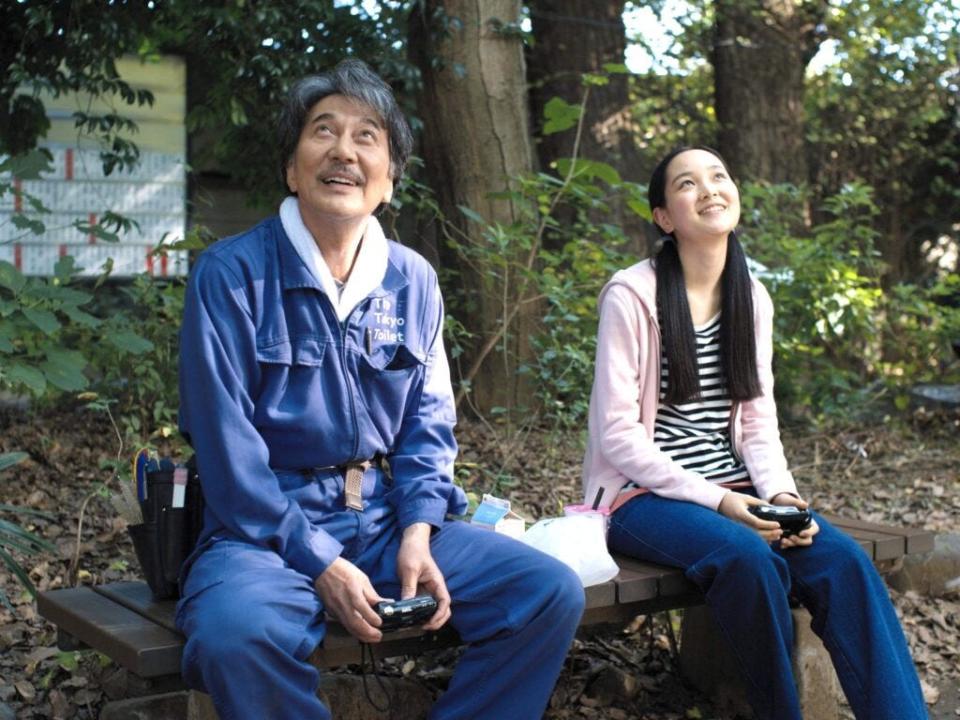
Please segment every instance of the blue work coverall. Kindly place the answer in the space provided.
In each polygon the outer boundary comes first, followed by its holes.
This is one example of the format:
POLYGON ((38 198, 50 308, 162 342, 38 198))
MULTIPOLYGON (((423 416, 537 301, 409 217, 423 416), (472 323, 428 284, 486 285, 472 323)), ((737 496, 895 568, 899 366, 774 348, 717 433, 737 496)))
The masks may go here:
POLYGON ((400 597, 395 559, 403 529, 417 521, 432 524, 431 551, 452 597, 452 624, 468 644, 448 689, 434 706, 432 718, 541 718, 583 610, 583 592, 576 575, 563 564, 516 541, 446 517, 466 511, 465 495, 452 481, 455 413, 442 341, 443 309, 435 273, 422 256, 390 241, 384 279, 340 322, 323 288, 295 250, 276 216, 240 235, 217 242, 201 255, 189 279, 181 338, 181 428, 195 450, 206 503, 204 529, 197 547, 185 566, 176 622, 187 638, 182 665, 187 685, 210 693, 221 719, 330 718, 315 692, 319 675, 306 659, 325 634, 323 606, 313 582, 339 555, 359 566, 382 596, 400 597), (375 465, 363 474, 363 512, 345 507, 343 464, 385 456, 390 475, 375 465))

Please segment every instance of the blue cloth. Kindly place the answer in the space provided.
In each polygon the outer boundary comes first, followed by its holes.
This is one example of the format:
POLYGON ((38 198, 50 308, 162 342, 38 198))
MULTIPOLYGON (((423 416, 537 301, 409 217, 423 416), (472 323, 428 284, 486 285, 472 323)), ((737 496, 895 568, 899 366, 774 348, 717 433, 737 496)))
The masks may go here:
MULTIPOLYGON (((457 521, 445 522, 431 537, 431 553, 443 574, 452 599, 452 624, 467 644, 448 689, 435 704, 430 717, 437 719, 498 718, 525 720, 542 716, 583 611, 584 595, 577 575, 565 565, 540 552, 504 536, 457 521)), ((189 686, 209 692, 222 720, 269 718, 273 720, 329 719, 330 715, 314 694, 319 674, 305 659, 324 636, 323 607, 310 579, 287 564, 273 551, 247 543, 226 540, 215 543, 197 559, 186 581, 176 621, 187 637, 183 658, 183 677, 189 686)), ((278 471, 280 486, 292 498, 309 494, 318 508, 325 507, 321 527, 343 546, 343 556, 365 571, 378 591, 387 598, 400 596, 395 564, 400 538, 397 516, 389 502, 390 483, 378 469, 366 472, 367 506, 362 514, 342 507, 343 480, 338 474, 278 471)))
POLYGON ((439 528, 447 514, 463 514, 467 506, 463 492, 452 482, 455 414, 442 340, 443 307, 434 271, 420 255, 390 241, 387 271, 380 285, 340 324, 322 288, 291 244, 276 216, 240 235, 217 242, 201 255, 189 278, 180 342, 180 426, 195 450, 206 503, 204 529, 187 569, 212 538, 239 539, 272 549, 302 574, 317 578, 340 553, 343 547, 314 522, 316 513, 308 496, 294 501, 279 488, 275 470, 334 466, 386 455, 395 480, 388 496, 403 528, 421 520, 439 528))
POLYGON ((609 532, 610 549, 636 558, 683 568, 687 577, 704 592, 708 607, 738 660, 745 679, 752 706, 758 720, 802 720, 791 664, 793 629, 788 597, 791 591, 812 614, 812 627, 829 651, 843 689, 856 717, 862 720, 926 720, 927 714, 917 676, 903 633, 885 587, 869 558, 853 540, 816 515, 820 529, 811 546, 781 550, 766 543, 756 532, 705 507, 648 493, 628 501, 612 515, 609 532))
POLYGON ((323 607, 312 582, 340 555, 358 566, 385 597, 399 597, 396 557, 403 529, 418 521, 435 526, 430 548, 452 596, 452 624, 468 644, 448 690, 433 709, 434 718, 534 718, 542 715, 583 610, 584 596, 578 577, 567 566, 514 540, 445 518, 466 512, 465 494, 452 482, 455 414, 442 338, 443 309, 435 274, 425 259, 395 243, 388 243, 389 260, 382 282, 340 323, 320 285, 290 243, 278 218, 271 218, 244 234, 218 242, 201 255, 189 279, 181 341, 181 429, 196 451, 206 504, 203 534, 182 573, 182 596, 177 609, 177 624, 187 637, 182 666, 188 685, 210 692, 221 718, 329 718, 315 694, 318 673, 305 659, 325 635, 323 607), (344 508, 344 474, 331 467, 383 454, 390 465, 390 478, 377 466, 363 474, 363 512, 344 508))

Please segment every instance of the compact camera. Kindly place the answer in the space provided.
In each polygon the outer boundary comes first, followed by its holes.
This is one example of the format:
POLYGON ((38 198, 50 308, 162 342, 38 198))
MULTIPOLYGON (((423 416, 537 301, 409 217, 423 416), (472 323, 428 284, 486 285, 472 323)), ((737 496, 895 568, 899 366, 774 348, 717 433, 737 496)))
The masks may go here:
POLYGON ((796 534, 810 526, 812 519, 809 510, 804 510, 791 506, 757 505, 751 505, 748 509, 750 513, 762 520, 778 522, 783 530, 783 537, 788 537, 796 534))
POLYGON ((422 595, 410 599, 395 601, 383 601, 376 604, 375 609, 382 621, 380 631, 387 632, 424 623, 433 616, 437 608, 437 601, 429 595, 422 595))

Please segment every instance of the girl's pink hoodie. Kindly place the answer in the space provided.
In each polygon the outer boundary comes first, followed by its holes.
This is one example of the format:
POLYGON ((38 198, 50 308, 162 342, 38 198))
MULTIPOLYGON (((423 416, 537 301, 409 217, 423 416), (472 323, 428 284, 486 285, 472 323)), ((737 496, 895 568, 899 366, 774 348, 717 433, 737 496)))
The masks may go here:
MULTIPOLYGON (((587 449, 583 466, 584 502, 593 504, 599 489, 603 489, 600 506, 615 509, 640 492, 652 491, 664 497, 694 502, 716 510, 727 490, 680 466, 657 448, 652 440, 659 397, 661 339, 656 313, 656 276, 649 259, 616 273, 603 289, 599 300, 600 314, 594 382, 590 400, 587 449), (628 480, 634 480, 643 490, 619 493, 628 480)), ((766 500, 781 492, 798 493, 783 452, 773 397, 772 354, 772 302, 765 288, 754 278, 753 285, 758 373, 763 393, 756 399, 734 404, 731 416, 731 434, 734 450, 744 461, 758 495, 766 500)))

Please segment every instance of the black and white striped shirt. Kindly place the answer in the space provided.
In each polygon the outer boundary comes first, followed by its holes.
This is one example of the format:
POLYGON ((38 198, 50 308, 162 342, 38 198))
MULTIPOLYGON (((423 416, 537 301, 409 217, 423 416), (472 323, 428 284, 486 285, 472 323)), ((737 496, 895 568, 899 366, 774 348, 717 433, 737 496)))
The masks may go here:
POLYGON ((660 402, 654 428, 654 441, 658 448, 686 469, 700 474, 711 482, 722 483, 747 479, 748 473, 742 462, 733 453, 729 432, 732 403, 721 368, 720 349, 720 314, 703 325, 695 327, 699 383, 701 392, 699 397, 680 404, 664 404, 669 370, 666 355, 661 351, 661 373, 660 402))

